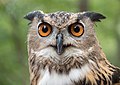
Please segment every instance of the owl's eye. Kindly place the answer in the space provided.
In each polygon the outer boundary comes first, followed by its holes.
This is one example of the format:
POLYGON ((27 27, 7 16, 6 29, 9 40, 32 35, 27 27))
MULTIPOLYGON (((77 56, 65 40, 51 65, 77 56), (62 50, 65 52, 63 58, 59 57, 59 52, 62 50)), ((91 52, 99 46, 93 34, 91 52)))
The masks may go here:
POLYGON ((50 25, 47 23, 43 23, 39 24, 38 28, 38 32, 40 36, 45 37, 49 35, 51 33, 52 29, 51 25, 50 25))
POLYGON ((72 35, 76 37, 80 37, 84 32, 84 26, 80 23, 74 23, 70 25, 68 30, 72 35))

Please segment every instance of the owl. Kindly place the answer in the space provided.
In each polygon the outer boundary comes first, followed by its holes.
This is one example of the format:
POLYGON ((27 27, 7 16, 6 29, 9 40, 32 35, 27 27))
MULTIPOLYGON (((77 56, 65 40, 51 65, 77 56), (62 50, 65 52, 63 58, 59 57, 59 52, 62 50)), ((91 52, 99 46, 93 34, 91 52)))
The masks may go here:
POLYGON ((110 64, 101 48, 98 40, 96 36, 95 30, 94 28, 95 22, 100 22, 102 18, 103 19, 106 19, 104 18, 106 17, 99 13, 87 11, 88 12, 73 13, 61 11, 56 12, 47 14, 41 11, 40 12, 39 10, 28 13, 24 18, 30 21, 29 25, 28 36, 27 43, 28 41, 28 56, 30 79, 30 84, 33 85, 120 85, 120 69, 117 67, 110 64))

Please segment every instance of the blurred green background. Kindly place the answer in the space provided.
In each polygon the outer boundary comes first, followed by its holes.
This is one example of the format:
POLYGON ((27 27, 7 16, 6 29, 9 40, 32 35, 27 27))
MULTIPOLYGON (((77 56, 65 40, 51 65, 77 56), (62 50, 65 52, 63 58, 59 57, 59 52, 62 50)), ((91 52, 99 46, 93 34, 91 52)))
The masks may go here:
POLYGON ((28 25, 28 21, 23 19, 23 16, 29 12, 35 10, 42 10, 47 13, 52 12, 58 11, 60 10, 65 11, 76 12, 88 10, 91 11, 99 12, 103 14, 108 18, 99 23, 96 23, 97 26, 95 26, 96 32, 102 48, 107 56, 108 60, 113 64, 120 67, 120 0, 0 0, 0 85, 29 85, 29 75, 27 57, 28 59, 27 52, 27 46, 26 48, 27 42, 26 44, 28 25))

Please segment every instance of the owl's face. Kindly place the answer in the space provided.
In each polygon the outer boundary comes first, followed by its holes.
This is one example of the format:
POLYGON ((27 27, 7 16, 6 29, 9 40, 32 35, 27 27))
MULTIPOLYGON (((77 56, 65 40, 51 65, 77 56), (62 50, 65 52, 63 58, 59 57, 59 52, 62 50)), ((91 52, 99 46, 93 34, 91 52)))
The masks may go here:
POLYGON ((73 13, 62 12, 58 12, 47 14, 37 11, 30 13, 24 17, 31 21, 30 26, 28 37, 28 43, 29 55, 33 53, 36 54, 36 57, 41 57, 46 59, 50 59, 53 62, 59 64, 63 64, 69 61, 70 58, 74 57, 78 58, 79 57, 81 63, 86 61, 87 57, 87 52, 95 48, 93 48, 97 42, 95 33, 93 27, 95 21, 101 21, 98 19, 102 19, 105 18, 105 17, 98 13, 91 12, 73 13))

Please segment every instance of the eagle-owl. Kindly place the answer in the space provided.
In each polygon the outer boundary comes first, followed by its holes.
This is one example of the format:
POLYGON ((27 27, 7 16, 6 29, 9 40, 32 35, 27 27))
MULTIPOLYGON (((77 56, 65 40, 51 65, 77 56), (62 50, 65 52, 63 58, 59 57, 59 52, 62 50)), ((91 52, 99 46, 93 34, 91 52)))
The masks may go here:
POLYGON ((104 18, 106 17, 99 13, 93 12, 70 13, 62 11, 51 13, 46 14, 41 11, 35 11, 28 13, 24 18, 30 20, 29 26, 30 26, 28 33, 28 53, 29 59, 28 57, 29 65, 30 77, 30 81, 31 85, 120 85, 120 69, 110 64, 107 59, 100 46, 96 36, 95 31, 93 27, 95 23, 96 22, 101 20, 102 19, 106 19, 104 18))

